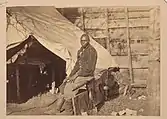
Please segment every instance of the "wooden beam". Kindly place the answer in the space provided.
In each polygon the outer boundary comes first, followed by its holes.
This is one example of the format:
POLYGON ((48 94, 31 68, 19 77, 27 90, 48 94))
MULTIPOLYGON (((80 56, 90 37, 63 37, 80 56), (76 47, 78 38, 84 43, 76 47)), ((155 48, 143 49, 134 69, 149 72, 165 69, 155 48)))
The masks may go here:
MULTIPOLYGON (((134 67, 131 69, 148 69, 150 67, 134 67)), ((121 69, 129 69, 129 67, 118 67, 121 69)))
MULTIPOLYGON (((144 26, 140 25, 142 26, 137 26, 129 27, 129 29, 138 28, 149 28, 149 25, 142 25, 144 26)), ((116 26, 118 27, 109 27, 109 29, 119 29, 126 28, 126 26, 118 26, 120 27, 116 26)))
MULTIPOLYGON (((145 56, 149 56, 149 54, 147 53, 133 53, 130 55, 135 56, 133 55, 145 56)), ((127 54, 123 54, 119 55, 115 54, 111 54, 111 56, 129 56, 127 54)))
POLYGON ((125 12, 126 22, 125 20, 126 24, 126 28, 127 40, 128 53, 129 65, 129 70, 131 83, 134 83, 133 74, 132 63, 131 50, 130 42, 129 33, 129 22, 128 13, 128 9, 129 8, 125 7, 125 12))
MULTIPOLYGON (((140 9, 140 10, 138 9, 134 10, 136 9, 128 11, 131 12, 149 12, 151 10, 147 9, 142 9, 144 10, 140 9)), ((111 10, 113 11, 109 10, 109 13, 124 13, 123 7, 121 10, 111 10)), ((92 12, 87 11, 86 14, 98 14, 103 13, 103 11, 99 12, 94 12, 90 11, 92 12)))
MULTIPOLYGON (((149 26, 150 25, 139 25, 141 26, 137 26, 129 27, 129 29, 142 28, 147 28, 148 30, 149 26)), ((93 28, 85 27, 85 30, 106 30, 103 28, 93 28)), ((125 30, 126 26, 118 26, 116 27, 108 27, 108 29, 120 29, 124 28, 125 30)))
MULTIPOLYGON (((132 20, 135 19, 142 19, 149 18, 149 16, 140 16, 142 17, 138 16, 132 16, 128 18, 132 20)), ((126 18, 122 17, 119 17, 115 18, 109 18, 109 20, 124 20, 126 18)))
POLYGON ((20 100, 20 84, 19 71, 19 66, 16 66, 16 81, 17 93, 17 98, 19 102, 20 100))
POLYGON ((77 16, 66 16, 67 19, 81 19, 81 17, 77 16))
POLYGON ((129 12, 149 12, 151 10, 149 9, 132 9, 134 10, 130 9, 129 12))
POLYGON ((99 39, 104 39, 109 37, 105 36, 100 36, 98 37, 93 37, 93 39, 96 39, 94 40, 99 39))
POLYGON ((98 12, 92 11, 94 12, 90 11, 91 12, 86 11, 86 14, 99 14, 104 13, 104 11, 98 12))
POLYGON ((103 28, 91 28, 85 27, 85 30, 97 30, 95 31, 100 30, 107 30, 103 28))
MULTIPOLYGON (((129 12, 149 12, 151 10, 147 8, 143 8, 142 10, 140 7, 139 8, 136 7, 136 8, 134 8, 133 9, 131 8, 129 9, 129 12), (139 8, 140 8, 140 9, 139 8)), ((123 7, 122 8, 114 8, 114 9, 112 8, 112 9, 109 9, 109 13, 124 13, 124 10, 123 7)))

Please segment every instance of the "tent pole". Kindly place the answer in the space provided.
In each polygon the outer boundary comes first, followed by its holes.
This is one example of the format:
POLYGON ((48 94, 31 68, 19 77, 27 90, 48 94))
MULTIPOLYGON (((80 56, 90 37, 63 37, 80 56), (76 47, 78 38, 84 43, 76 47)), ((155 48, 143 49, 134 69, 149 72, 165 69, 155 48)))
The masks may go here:
POLYGON ((19 72, 19 68, 17 64, 16 69, 16 81, 17 93, 17 98, 20 102, 20 85, 19 72))
POLYGON ((129 8, 125 7, 125 11, 126 21, 126 32, 127 36, 126 34, 127 38, 127 43, 128 53, 128 57, 129 61, 128 59, 129 63, 129 70, 131 83, 134 83, 133 74, 132 64, 131 51, 130 41, 129 34, 129 20, 128 13, 128 9, 129 8))

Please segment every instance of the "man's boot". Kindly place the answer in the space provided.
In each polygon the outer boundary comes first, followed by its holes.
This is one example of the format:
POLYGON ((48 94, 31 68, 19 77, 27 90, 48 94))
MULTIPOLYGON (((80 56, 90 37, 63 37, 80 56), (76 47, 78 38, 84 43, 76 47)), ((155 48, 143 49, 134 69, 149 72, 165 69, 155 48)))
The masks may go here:
POLYGON ((72 103, 72 99, 67 99, 69 100, 66 100, 62 108, 65 110, 61 112, 60 115, 73 115, 73 108, 72 103))
POLYGON ((65 101, 64 97, 60 97, 56 102, 56 110, 59 112, 61 112, 63 105, 65 101))

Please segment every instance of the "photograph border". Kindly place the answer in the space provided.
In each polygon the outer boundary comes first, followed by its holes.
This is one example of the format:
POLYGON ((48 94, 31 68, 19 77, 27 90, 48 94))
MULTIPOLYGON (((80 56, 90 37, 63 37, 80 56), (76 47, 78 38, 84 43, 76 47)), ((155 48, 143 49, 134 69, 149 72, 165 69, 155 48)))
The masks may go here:
MULTIPOLYGON (((167 29, 166 25, 167 17, 166 10, 167 12, 167 2, 164 0, 103 0, 99 1, 91 0, 93 1, 87 0, 80 1, 76 0, 72 0, 68 1, 62 0, 55 0, 57 1, 51 0, 47 1, 33 0, 27 0, 29 1, 23 0, 10 0, 6 1, 4 0, 0 0, 0 16, 1 14, 0 23, 1 25, 0 29, 1 37, 0 48, 1 48, 0 52, 1 56, 1 60, 0 65, 2 69, 0 74, 1 80, 1 89, 0 96, 1 94, 0 101, 0 107, 2 108, 0 112, 1 117, 8 118, 16 119, 21 118, 34 118, 32 119, 39 118, 47 119, 50 118, 54 118, 58 116, 10 116, 6 116, 6 85, 5 81, 6 77, 6 49, 6 7, 17 6, 55 6, 60 8, 67 7, 84 7, 109 6, 155 6, 159 5, 160 7, 160 20, 161 18, 160 27, 161 36, 160 43, 161 41, 160 54, 160 84, 161 90, 160 88, 161 93, 160 97, 161 101, 160 100, 161 105, 160 116, 131 116, 133 117, 125 116, 120 117, 94 116, 89 116, 85 117, 81 116, 68 116, 68 118, 116 118, 129 119, 133 118, 137 119, 138 118, 163 119, 167 118, 166 110, 167 110, 166 102, 167 98, 166 93, 166 88, 167 80, 165 79, 166 75, 165 69, 167 58, 165 51, 167 44, 166 38, 167 36, 167 32, 166 34, 167 29)), ((57 118, 67 118, 67 116, 60 116, 57 118)))

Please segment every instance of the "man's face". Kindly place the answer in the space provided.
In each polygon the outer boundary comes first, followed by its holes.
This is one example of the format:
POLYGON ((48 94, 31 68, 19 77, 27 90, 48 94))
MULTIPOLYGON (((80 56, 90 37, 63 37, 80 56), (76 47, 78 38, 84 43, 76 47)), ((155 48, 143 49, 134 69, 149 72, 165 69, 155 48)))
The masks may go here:
POLYGON ((82 47, 85 47, 89 42, 88 38, 84 36, 84 37, 81 38, 81 43, 82 47))

